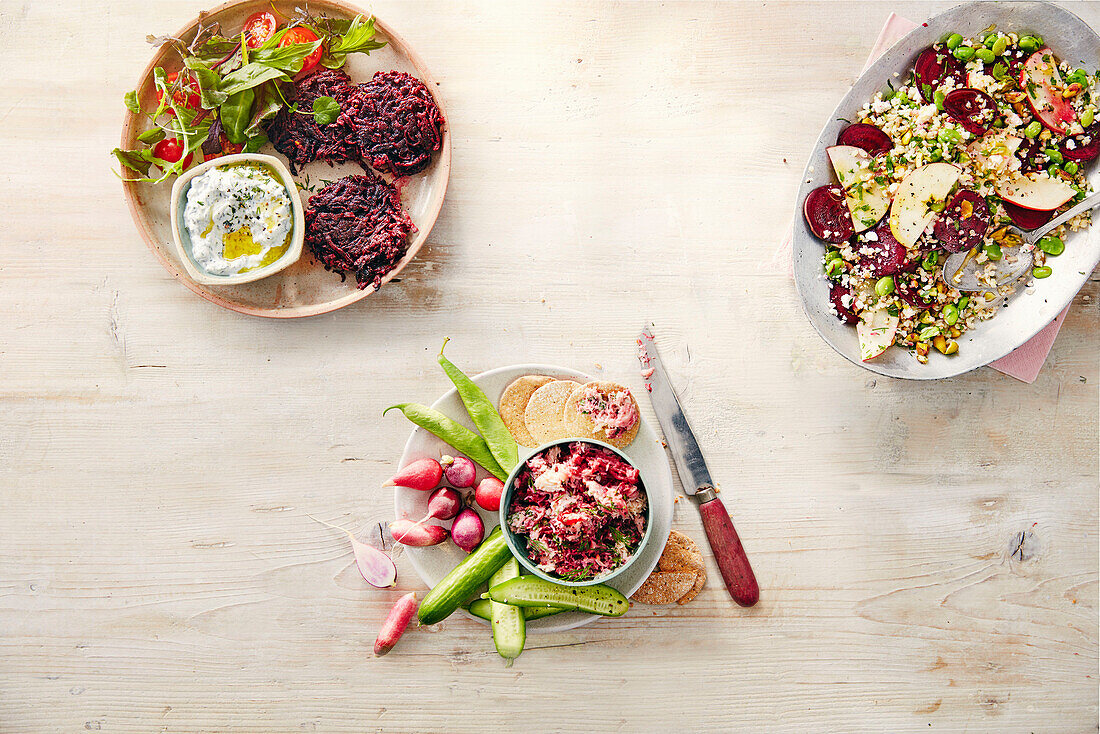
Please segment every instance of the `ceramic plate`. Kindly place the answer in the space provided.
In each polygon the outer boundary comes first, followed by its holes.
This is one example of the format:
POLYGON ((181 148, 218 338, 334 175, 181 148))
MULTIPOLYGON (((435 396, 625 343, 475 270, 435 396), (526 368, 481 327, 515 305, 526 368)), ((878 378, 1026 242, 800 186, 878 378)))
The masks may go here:
MULTIPOLYGON (((813 188, 834 181, 825 148, 834 144, 841 129, 875 93, 885 89, 896 73, 909 74, 919 52, 954 31, 971 37, 994 23, 1000 31, 1040 34, 1057 56, 1075 66, 1094 70, 1100 57, 1100 38, 1085 22, 1067 10, 1042 2, 974 2, 951 9, 920 26, 892 47, 867 70, 831 114, 810 157, 798 192, 793 241, 795 283, 805 311, 816 330, 836 351, 855 364, 880 374, 907 379, 940 379, 964 373, 1003 357, 1038 333, 1068 305, 1100 261, 1100 221, 1085 231, 1068 234, 1064 254, 1051 260, 1053 274, 1045 280, 1037 280, 1029 294, 1021 287, 996 317, 962 334, 957 355, 945 356, 931 350, 928 364, 922 365, 906 349, 894 348, 867 364, 860 360, 856 328, 841 323, 830 311, 828 282, 822 275, 821 259, 825 245, 811 233, 801 211, 804 199, 813 188)), ((1100 188, 1100 177, 1093 162, 1089 178, 1094 188, 1100 188)))
MULTIPOLYGON (((223 307, 246 314, 276 318, 292 318, 321 314, 347 306, 368 296, 374 289, 357 290, 353 276, 342 282, 340 275, 325 270, 307 251, 298 262, 279 273, 256 282, 232 286, 209 286, 197 284, 187 275, 174 250, 169 209, 172 179, 159 184, 123 183, 124 192, 137 228, 154 254, 176 279, 205 299, 223 307)), ((382 281, 383 285, 398 275, 424 244, 441 208, 450 172, 450 124, 445 125, 442 147, 427 170, 408 178, 402 190, 402 202, 417 228, 411 237, 406 255, 382 281)), ((419 78, 435 95, 436 85, 418 55, 383 21, 376 18, 377 38, 388 45, 368 55, 350 54, 344 69, 356 83, 369 80, 376 71, 400 70, 419 78)), ((298 3, 292 1, 249 0, 221 5, 207 14, 204 22, 218 21, 225 29, 239 29, 248 15, 273 8, 289 17, 298 3)), ((143 108, 148 108, 154 98, 153 67, 163 66, 170 71, 180 67, 178 55, 168 45, 159 48, 136 86, 143 108)), ((321 179, 331 180, 363 172, 357 164, 330 166, 321 160, 303 167, 297 179, 319 191, 321 179)), ((369 18, 371 13, 346 3, 324 0, 310 0, 310 11, 347 19, 359 14, 369 18)), ((120 146, 124 149, 139 147, 135 138, 149 126, 144 117, 127 113, 120 146)), ((197 18, 175 35, 189 40, 195 34, 197 18)), ((269 145, 261 151, 286 160, 269 145)), ((303 204, 310 194, 302 192, 303 204)), ((447 117, 436 94, 436 102, 447 117)))
MULTIPOLYGON (((629 597, 637 590, 653 570, 664 547, 663 539, 670 533, 674 501, 672 477, 665 451, 658 436, 643 418, 641 427, 634 442, 623 451, 645 476, 650 500, 653 538, 637 562, 609 584, 629 597)), ((405 553, 426 585, 432 587, 467 555, 448 540, 439 546, 423 548, 405 547, 405 553)), ((587 382, 591 378, 581 372, 547 365, 528 364, 500 368, 483 373, 472 378, 495 404, 506 386, 521 375, 542 374, 560 378, 577 378, 587 382)), ((454 452, 445 443, 425 430, 416 428, 409 438, 400 461, 400 466, 424 457, 439 458, 443 453, 454 452)), ((529 622, 527 626, 530 632, 553 632, 571 629, 599 619, 598 615, 566 612, 529 622)), ((418 519, 425 515, 429 493, 400 487, 395 487, 395 517, 418 519)), ((469 428, 474 428, 457 393, 453 388, 431 405, 469 428)), ((475 507, 485 524, 486 535, 498 524, 498 513, 485 511, 475 507)), ((520 447, 520 456, 523 461, 534 452, 534 448, 520 447)), ((459 609, 462 614, 483 624, 489 624, 459 609)), ((478 481, 488 474, 479 468, 478 481)))

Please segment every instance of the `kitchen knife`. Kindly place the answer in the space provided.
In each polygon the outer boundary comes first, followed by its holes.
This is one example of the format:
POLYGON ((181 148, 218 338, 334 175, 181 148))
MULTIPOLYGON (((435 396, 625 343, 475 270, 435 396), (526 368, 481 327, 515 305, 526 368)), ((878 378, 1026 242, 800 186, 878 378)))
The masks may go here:
POLYGON ((662 363, 654 342, 652 331, 647 327, 642 332, 638 341, 639 352, 638 357, 655 412, 664 434, 686 494, 693 496, 698 505, 707 537, 730 595, 741 606, 750 607, 757 603, 759 596, 759 587, 743 547, 726 509, 718 497, 703 455, 662 363))

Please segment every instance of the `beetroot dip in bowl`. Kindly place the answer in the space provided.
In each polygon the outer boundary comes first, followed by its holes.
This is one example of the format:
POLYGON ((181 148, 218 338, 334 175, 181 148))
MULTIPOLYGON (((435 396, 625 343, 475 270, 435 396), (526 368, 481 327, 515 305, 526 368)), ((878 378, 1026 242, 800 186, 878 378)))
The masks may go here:
POLYGON ((585 586, 608 582, 620 574, 634 562, 650 539, 650 503, 641 474, 626 455, 608 444, 596 440, 571 438, 541 446, 514 469, 505 485, 500 512, 501 527, 510 549, 524 567, 542 579, 569 586, 585 586))

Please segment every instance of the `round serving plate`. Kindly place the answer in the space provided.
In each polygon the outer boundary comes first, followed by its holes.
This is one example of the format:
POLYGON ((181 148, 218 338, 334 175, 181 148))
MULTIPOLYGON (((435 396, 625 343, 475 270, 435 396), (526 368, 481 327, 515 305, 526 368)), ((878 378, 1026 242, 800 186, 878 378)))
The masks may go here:
MULTIPOLYGON (((674 498, 672 476, 663 445, 652 427, 643 418, 638 434, 633 443, 622 451, 645 477, 650 506, 651 541, 644 547, 638 560, 608 584, 629 597, 642 585, 656 565, 671 529, 674 498)), ((568 368, 535 364, 522 364, 490 370, 471 378, 496 405, 507 384, 524 375, 541 374, 563 379, 591 380, 588 375, 568 368)), ((406 546, 404 552, 425 584, 432 587, 468 555, 448 540, 437 546, 420 548, 406 546)), ((408 439, 399 466, 426 457, 438 459, 442 454, 455 452, 446 443, 422 428, 416 428, 408 439)), ((581 626, 601 617, 573 611, 529 621, 526 627, 532 632, 558 632, 581 626)), ((395 517, 416 520, 426 515, 429 493, 395 486, 395 517)), ((452 388, 430 406, 472 429, 474 427, 456 391, 452 388)), ((486 535, 499 524, 499 513, 485 511, 474 505, 484 524, 486 535)), ((520 457, 523 462, 535 452, 534 448, 520 447, 520 457)), ((478 481, 489 474, 479 468, 478 481)), ((486 622, 459 609, 463 614, 480 622, 486 622)))
MULTIPOLYGON (((172 179, 158 184, 123 182, 124 194, 138 229, 153 254, 177 280, 208 301, 240 313, 271 318, 295 318, 322 314, 342 308, 367 297, 375 288, 357 289, 353 275, 342 281, 340 274, 328 271, 306 251, 299 261, 281 272, 256 282, 229 286, 209 286, 196 283, 188 276, 173 247, 170 201, 172 179)), ((383 285, 397 276, 425 243, 442 206, 449 177, 451 150, 449 124, 444 125, 442 147, 427 170, 404 179, 400 184, 402 203, 416 227, 404 256, 382 280, 383 285)), ((368 81, 376 71, 400 70, 419 78, 431 91, 446 120, 446 113, 435 90, 436 85, 419 56, 398 34, 376 17, 377 38, 388 45, 367 55, 357 53, 349 55, 344 69, 356 83, 368 81)), ((272 9, 289 17, 299 3, 282 0, 247 0, 222 4, 203 16, 204 23, 218 22, 227 33, 240 28, 251 13, 272 9)), ((295 178, 313 191, 319 190, 324 182, 363 172, 361 167, 352 163, 333 166, 318 160, 304 167, 295 178)), ((148 109, 154 99, 153 69, 160 65, 170 72, 182 66, 177 54, 169 45, 158 48, 136 87, 143 108, 148 109)), ((344 2, 329 0, 310 0, 310 11, 340 18, 369 17, 373 14, 344 2)), ((122 149, 138 147, 137 136, 150 126, 145 116, 128 113, 122 131, 122 149)), ((198 17, 174 35, 184 39, 193 38, 198 26, 198 17)), ((282 158, 269 144, 260 151, 282 158)), ((310 191, 299 191, 305 203, 310 191)))
MULTIPOLYGON (((798 193, 793 236, 793 265, 796 287, 807 317, 824 340, 846 359, 872 372, 898 378, 924 380, 952 377, 986 365, 1010 353, 1041 331, 1069 304, 1100 261, 1100 222, 1065 237, 1065 253, 1049 261, 1054 274, 1026 289, 1021 286, 995 317, 959 336, 959 353, 948 357, 931 350, 928 363, 922 365, 907 350, 894 347, 870 362, 861 362, 856 328, 842 323, 830 310, 828 281, 823 277, 821 261, 825 245, 812 234, 802 214, 803 201, 812 189, 834 180, 825 149, 834 144, 841 129, 876 92, 887 89, 888 82, 896 82, 895 72, 905 77, 911 70, 919 52, 953 32, 972 37, 994 23, 1000 31, 1039 34, 1059 58, 1077 67, 1094 68, 1100 55, 1100 37, 1086 23, 1068 10, 1043 2, 972 2, 946 11, 918 27, 889 49, 861 76, 829 117, 808 161, 798 193)), ((1092 162, 1089 179, 1095 189, 1100 189, 1100 175, 1097 162, 1092 162)))

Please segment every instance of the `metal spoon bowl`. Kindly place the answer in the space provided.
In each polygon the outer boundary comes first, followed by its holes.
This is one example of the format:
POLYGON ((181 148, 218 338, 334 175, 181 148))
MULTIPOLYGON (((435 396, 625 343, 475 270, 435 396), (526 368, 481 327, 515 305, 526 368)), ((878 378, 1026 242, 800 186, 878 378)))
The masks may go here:
MULTIPOLYGON (((1085 211, 1100 205, 1100 192, 1091 195, 1078 204, 1041 227, 1028 232, 1011 225, 1007 227, 1010 238, 1022 242, 1019 246, 1002 246, 1002 258, 996 262, 995 282, 997 286, 1012 282, 1030 270, 1034 261, 1034 252, 1037 242, 1049 232, 1085 211)), ((960 291, 973 292, 993 290, 993 286, 980 280, 977 257, 980 247, 967 251, 953 254, 946 259, 940 274, 945 284, 960 291)), ((982 262, 981 271, 987 266, 982 262)))

